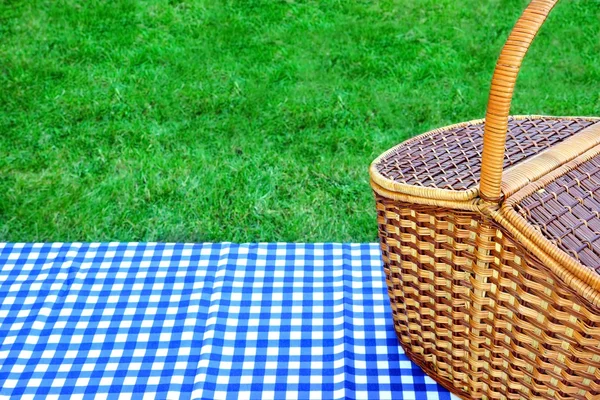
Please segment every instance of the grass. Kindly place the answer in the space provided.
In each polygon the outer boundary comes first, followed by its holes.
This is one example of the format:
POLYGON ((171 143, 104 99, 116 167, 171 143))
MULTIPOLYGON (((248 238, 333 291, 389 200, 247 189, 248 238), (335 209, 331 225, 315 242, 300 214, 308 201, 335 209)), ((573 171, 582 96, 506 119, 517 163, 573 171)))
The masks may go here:
MULTIPOLYGON (((324 1, 222 0, 168 1, 35 0, 0 2, 0 241, 376 241, 374 204, 368 183, 367 165, 380 153, 408 137, 438 126, 483 117, 492 69, 502 43, 527 1, 519 0, 324 1)), ((558 5, 524 63, 512 109, 515 114, 600 115, 599 8, 590 1, 566 1, 558 5)))

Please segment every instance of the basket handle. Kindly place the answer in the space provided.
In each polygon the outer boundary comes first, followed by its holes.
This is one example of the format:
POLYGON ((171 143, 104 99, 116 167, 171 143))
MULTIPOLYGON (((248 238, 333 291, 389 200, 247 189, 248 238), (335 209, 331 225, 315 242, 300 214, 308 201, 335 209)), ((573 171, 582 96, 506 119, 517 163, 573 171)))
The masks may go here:
POLYGON ((510 106, 518 73, 523 59, 530 45, 550 12, 559 0, 532 0, 515 25, 504 46, 497 62, 492 79, 485 120, 480 185, 480 196, 484 201, 498 203, 502 200, 501 185, 504 156, 510 106))

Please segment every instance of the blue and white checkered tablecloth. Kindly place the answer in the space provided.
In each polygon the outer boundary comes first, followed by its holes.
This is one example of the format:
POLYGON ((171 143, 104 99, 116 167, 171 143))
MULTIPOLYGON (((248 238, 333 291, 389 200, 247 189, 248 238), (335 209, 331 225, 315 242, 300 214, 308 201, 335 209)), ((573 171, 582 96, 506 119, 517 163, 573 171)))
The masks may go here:
POLYGON ((158 244, 154 243, 58 244, 0 244, 0 399, 192 399, 295 399, 451 399, 451 395, 409 361, 398 345, 392 322, 377 244, 158 244))

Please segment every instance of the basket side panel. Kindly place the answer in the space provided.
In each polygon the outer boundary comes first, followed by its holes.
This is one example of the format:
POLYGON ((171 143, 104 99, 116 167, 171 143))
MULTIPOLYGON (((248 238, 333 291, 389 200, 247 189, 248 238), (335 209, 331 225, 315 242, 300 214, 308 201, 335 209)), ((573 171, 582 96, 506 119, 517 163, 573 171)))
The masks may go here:
POLYGON ((519 246, 493 222, 483 218, 481 214, 399 202, 376 195, 380 241, 394 324, 401 344, 409 356, 429 374, 450 390, 462 396, 478 399, 584 399, 600 398, 600 313, 561 282, 545 266, 519 246))

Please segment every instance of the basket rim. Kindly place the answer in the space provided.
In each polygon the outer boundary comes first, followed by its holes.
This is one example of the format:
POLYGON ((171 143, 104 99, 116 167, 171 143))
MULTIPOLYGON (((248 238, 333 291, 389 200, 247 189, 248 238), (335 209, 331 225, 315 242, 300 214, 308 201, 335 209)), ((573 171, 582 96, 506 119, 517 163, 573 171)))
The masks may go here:
MULTIPOLYGON (((434 129, 413 137, 394 146, 378 156, 370 165, 369 170, 371 182, 386 190, 388 194, 395 193, 432 200, 461 202, 473 200, 479 197, 479 184, 472 188, 460 190, 445 189, 413 185, 393 180, 382 175, 376 167, 379 162, 393 153, 398 149, 421 139, 445 132, 449 130, 466 126, 485 123, 485 119, 475 119, 434 129)), ((597 144, 600 144, 600 135, 583 135, 591 126, 582 130, 560 144, 569 143, 578 137, 578 146, 566 145, 560 149, 581 149, 574 152, 570 150, 567 154, 571 157, 561 162, 569 161, 597 144), (596 138, 594 142, 582 140, 582 136, 596 138)), ((505 176, 513 178, 509 180, 509 184, 503 184, 503 193, 512 194, 522 187, 522 181, 511 184, 515 176, 526 174, 532 164, 518 172, 520 167, 556 148, 559 144, 543 151, 528 159, 506 169, 505 176)), ((600 121, 600 117, 582 116, 519 115, 514 115, 509 117, 515 120, 536 119, 546 119, 569 120, 583 119, 596 122, 600 121)), ((562 159, 561 153, 557 151, 555 155, 562 159)))
MULTIPOLYGON (((506 169, 505 174, 507 178, 503 185, 503 192, 507 197, 501 205, 486 202, 479 197, 479 186, 472 189, 459 191, 446 189, 420 187, 396 182, 384 177, 376 170, 375 165, 379 160, 407 142, 454 128, 484 121, 480 119, 436 129, 417 136, 390 149, 374 160, 370 167, 372 189, 381 196, 398 201, 478 212, 495 221, 549 268, 557 277, 596 307, 600 307, 600 274, 584 265, 550 241, 514 209, 515 205, 524 198, 594 157, 600 155, 600 123, 595 123, 562 142, 518 164, 506 169)), ((518 115, 515 119, 539 118, 558 119, 586 119, 598 122, 600 117, 564 117, 529 115, 518 115)))
MULTIPOLYGON (((593 293, 587 293, 586 297, 596 305, 600 305, 600 274, 584 265, 553 243, 540 232, 528 221, 515 210, 515 206, 526 197, 545 187, 552 182, 593 158, 600 155, 600 143, 570 161, 562 165, 523 187, 507 199, 502 205, 499 212, 503 221, 502 225, 513 234, 517 232, 524 235, 524 239, 531 241, 534 246, 540 248, 552 262, 544 257, 543 262, 556 263, 575 276, 572 277, 565 275, 565 279, 571 279, 576 278, 595 290, 593 293)), ((566 272, 559 269, 554 272, 566 272)), ((580 283, 572 281, 576 285, 580 283)))

